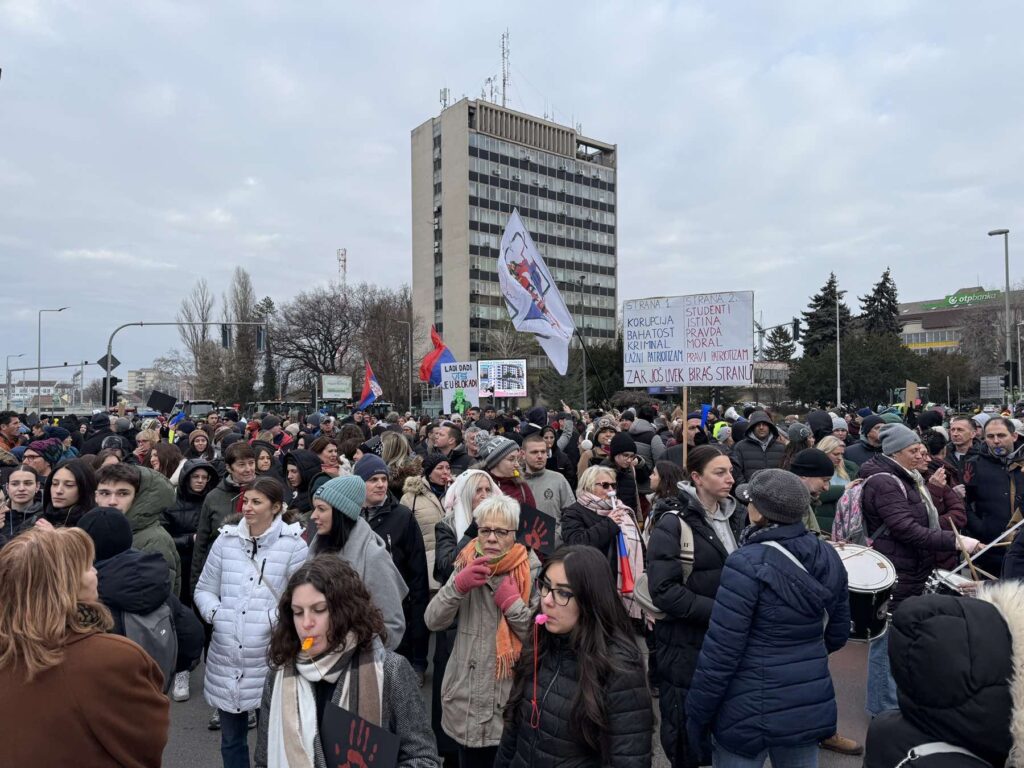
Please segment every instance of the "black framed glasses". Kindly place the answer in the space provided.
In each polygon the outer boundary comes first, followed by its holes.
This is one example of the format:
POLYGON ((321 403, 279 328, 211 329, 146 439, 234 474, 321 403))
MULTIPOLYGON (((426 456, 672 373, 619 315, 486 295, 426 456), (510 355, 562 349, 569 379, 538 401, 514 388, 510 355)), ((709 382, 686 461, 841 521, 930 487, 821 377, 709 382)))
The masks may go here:
POLYGON ((601 482, 598 482, 594 484, 606 490, 612 490, 616 489, 617 485, 615 482, 610 482, 605 481, 601 482))
POLYGON ((553 600, 556 605, 564 607, 575 597, 574 593, 566 589, 553 587, 547 579, 540 579, 538 582, 538 590, 541 598, 545 598, 549 595, 553 595, 553 600))

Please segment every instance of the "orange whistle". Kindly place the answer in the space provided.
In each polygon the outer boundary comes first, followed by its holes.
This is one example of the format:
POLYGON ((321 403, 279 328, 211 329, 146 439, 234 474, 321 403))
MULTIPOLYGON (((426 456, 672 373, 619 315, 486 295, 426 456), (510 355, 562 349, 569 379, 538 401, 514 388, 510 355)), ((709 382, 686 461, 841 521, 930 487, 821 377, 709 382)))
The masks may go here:
POLYGON ((301 647, 303 651, 308 651, 312 647, 314 643, 314 639, 311 637, 306 637, 303 641, 301 647))

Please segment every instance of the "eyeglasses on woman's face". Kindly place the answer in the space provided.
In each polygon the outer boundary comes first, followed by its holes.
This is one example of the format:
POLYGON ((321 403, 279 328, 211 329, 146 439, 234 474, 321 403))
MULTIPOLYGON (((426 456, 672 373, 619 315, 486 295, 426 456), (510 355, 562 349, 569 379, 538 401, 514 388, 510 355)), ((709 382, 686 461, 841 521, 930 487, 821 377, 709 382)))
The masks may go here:
POLYGON ((595 483, 595 485, 600 487, 607 491, 608 490, 615 490, 618 485, 614 482, 603 481, 595 483))
POLYGON ((498 539, 503 539, 515 532, 509 529, 484 527, 477 530, 480 538, 486 539, 492 536, 498 539))
POLYGON ((570 600, 574 599, 574 594, 569 590, 562 588, 554 588, 546 578, 543 578, 538 581, 538 589, 541 599, 546 598, 550 595, 553 595, 553 599, 556 605, 561 606, 567 606, 570 600))

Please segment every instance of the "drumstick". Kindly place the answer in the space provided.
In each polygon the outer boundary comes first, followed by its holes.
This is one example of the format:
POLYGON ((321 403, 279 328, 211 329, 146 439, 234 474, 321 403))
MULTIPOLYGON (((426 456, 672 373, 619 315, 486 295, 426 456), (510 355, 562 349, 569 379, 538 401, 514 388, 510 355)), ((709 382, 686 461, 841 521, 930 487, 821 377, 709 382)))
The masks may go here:
POLYGON ((950 519, 950 525, 955 535, 958 546, 963 552, 974 581, 980 581, 976 568, 971 560, 970 555, 963 546, 961 536, 954 523, 950 519))

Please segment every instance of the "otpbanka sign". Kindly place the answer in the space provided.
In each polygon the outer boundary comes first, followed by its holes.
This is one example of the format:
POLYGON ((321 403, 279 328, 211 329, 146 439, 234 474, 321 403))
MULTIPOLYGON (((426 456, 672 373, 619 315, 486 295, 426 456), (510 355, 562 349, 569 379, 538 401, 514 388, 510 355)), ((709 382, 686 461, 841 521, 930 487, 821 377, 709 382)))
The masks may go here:
POLYGON ((926 303, 923 308, 933 310, 965 307, 987 302, 1000 297, 1003 293, 1000 291, 977 291, 968 293, 960 292, 946 296, 943 300, 939 301, 926 303))

